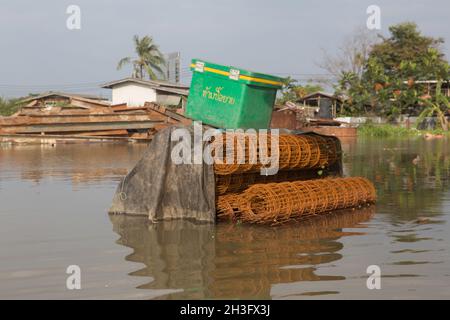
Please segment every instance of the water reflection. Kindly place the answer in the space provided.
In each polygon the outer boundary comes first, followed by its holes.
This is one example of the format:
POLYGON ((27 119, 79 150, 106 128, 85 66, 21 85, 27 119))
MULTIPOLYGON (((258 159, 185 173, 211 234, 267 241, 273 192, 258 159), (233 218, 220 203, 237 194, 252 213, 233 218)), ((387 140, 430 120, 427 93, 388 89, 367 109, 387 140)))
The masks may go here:
POLYGON ((38 184, 45 178, 55 178, 67 181, 71 181, 73 185, 81 185, 89 183, 113 179, 119 181, 138 160, 147 146, 146 144, 130 144, 120 143, 114 144, 108 143, 104 144, 100 143, 83 144, 63 144, 53 145, 49 144, 39 145, 7 145, 3 144, 0 150, 0 168, 2 180, 15 179, 19 176, 21 180, 33 182, 38 184))
POLYGON ((221 224, 215 225, 199 225, 186 221, 170 221, 157 224, 148 224, 145 218, 116 215, 110 215, 114 231, 121 236, 117 243, 133 249, 133 253, 127 256, 125 260, 142 263, 146 266, 129 275, 151 277, 151 280, 137 287, 141 289, 172 289, 180 291, 161 297, 169 299, 173 298, 180 299, 227 299, 267 299, 271 297, 270 293, 272 284, 308 281, 344 280, 345 277, 337 275, 318 275, 315 267, 340 260, 343 244, 339 240, 345 236, 364 234, 364 227, 361 223, 369 220, 374 213, 374 206, 359 210, 347 211, 325 216, 306 222, 275 227, 221 224), (361 232, 346 232, 344 228, 361 228, 361 232))
POLYGON ((450 143, 446 139, 429 141, 420 138, 413 140, 406 139, 400 140, 369 139, 358 141, 357 145, 350 144, 343 149, 349 150, 344 158, 344 174, 355 176, 359 175, 367 177, 374 182, 377 188, 378 200, 378 208, 380 212, 390 212, 393 222, 409 221, 421 216, 434 216, 442 213, 442 205, 450 187, 450 143))
POLYGON ((197 226, 187 222, 173 222, 148 226, 145 219, 115 216, 111 217, 116 233, 111 231, 110 219, 106 214, 119 179, 138 161, 147 146, 139 144, 77 144, 49 146, 13 146, 0 144, 0 244, 0 297, 41 298, 104 298, 137 298, 158 296, 162 299, 190 297, 197 298, 300 298, 313 295, 341 298, 449 298, 450 188, 450 140, 425 141, 421 139, 407 140, 359 139, 345 144, 344 171, 346 175, 363 175, 375 182, 379 197, 375 216, 369 221, 370 215, 326 220, 305 225, 289 225, 272 228, 237 225, 197 226), (76 292, 64 290, 66 266, 75 263, 82 265, 87 286, 76 292), (367 264, 379 264, 383 272, 383 290, 365 290, 367 264), (134 251, 125 261, 124 250, 134 251), (119 243, 132 249, 116 245, 117 233, 120 237, 119 243))

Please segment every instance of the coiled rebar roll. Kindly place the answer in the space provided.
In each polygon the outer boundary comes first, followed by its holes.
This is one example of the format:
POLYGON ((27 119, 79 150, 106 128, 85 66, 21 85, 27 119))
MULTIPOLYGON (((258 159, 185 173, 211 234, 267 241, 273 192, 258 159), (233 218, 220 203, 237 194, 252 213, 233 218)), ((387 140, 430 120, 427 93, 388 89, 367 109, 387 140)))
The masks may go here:
MULTIPOLYGON (((248 173, 225 175, 216 175, 216 193, 219 195, 223 195, 229 193, 236 193, 244 190, 253 184, 268 183, 303 180, 308 180, 326 177, 330 173, 326 170, 310 169, 301 170, 281 171, 274 175, 262 175, 258 172, 254 173, 252 172, 248 173)), ((331 172, 332 175, 337 173, 331 172)))
POLYGON ((234 220, 239 219, 246 222, 267 223, 279 222, 306 217, 344 208, 352 208, 375 202, 376 198, 376 192, 374 186, 368 179, 358 177, 350 178, 332 178, 301 181, 261 184, 255 184, 240 194, 230 194, 219 196, 217 204, 217 215, 219 219, 229 219, 234 220))
POLYGON ((216 140, 211 143, 211 147, 215 156, 219 156, 223 159, 214 162, 214 170, 217 175, 224 175, 237 174, 249 172, 258 172, 263 167, 265 167, 263 158, 278 154, 279 170, 308 169, 329 167, 338 161, 341 157, 341 148, 339 140, 335 137, 331 136, 280 134, 272 138, 278 138, 278 150, 274 150, 271 143, 272 136, 268 134, 265 136, 263 141, 259 135, 246 133, 228 133, 222 135, 220 139, 216 140))

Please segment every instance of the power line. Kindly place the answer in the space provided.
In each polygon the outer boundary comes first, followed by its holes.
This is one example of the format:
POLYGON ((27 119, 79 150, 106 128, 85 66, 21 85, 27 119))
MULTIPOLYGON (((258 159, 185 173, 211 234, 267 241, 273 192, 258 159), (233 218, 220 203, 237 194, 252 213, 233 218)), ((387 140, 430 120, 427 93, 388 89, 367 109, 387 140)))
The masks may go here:
POLYGON ((0 87, 21 88, 35 88, 56 87, 60 88, 81 87, 90 87, 99 86, 105 83, 106 83, 106 81, 104 82, 97 82, 73 83, 67 84, 69 83, 63 84, 12 84, 0 84, 0 87))
MULTIPOLYGON (((0 83, 0 89, 11 91, 28 91, 57 90, 64 90, 68 91, 77 90, 100 90, 102 85, 108 81, 97 81, 95 82, 90 82, 55 84, 10 84, 0 83)), ((281 76, 288 75, 293 79, 301 82, 310 81, 318 81, 333 80, 337 78, 334 75, 325 73, 324 74, 318 73, 297 73, 275 72, 272 74, 281 76)), ((186 80, 191 80, 193 73, 189 67, 183 67, 180 72, 180 77, 186 80)))

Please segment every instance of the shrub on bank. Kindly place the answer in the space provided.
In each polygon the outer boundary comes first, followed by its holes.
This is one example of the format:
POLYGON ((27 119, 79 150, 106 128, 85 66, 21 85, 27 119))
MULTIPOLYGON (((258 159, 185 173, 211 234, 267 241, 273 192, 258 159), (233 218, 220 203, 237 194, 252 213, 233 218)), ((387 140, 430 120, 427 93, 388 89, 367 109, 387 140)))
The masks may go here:
POLYGON ((20 102, 19 104, 20 99, 14 99, 16 98, 11 99, 7 99, 0 97, 0 116, 9 116, 13 114, 19 110, 21 106, 20 102))
POLYGON ((369 123, 368 124, 364 124, 358 127, 358 135, 364 136, 375 137, 405 137, 420 136, 426 134, 432 134, 436 135, 449 134, 441 130, 420 130, 413 128, 406 128, 394 125, 386 124, 377 125, 369 123))

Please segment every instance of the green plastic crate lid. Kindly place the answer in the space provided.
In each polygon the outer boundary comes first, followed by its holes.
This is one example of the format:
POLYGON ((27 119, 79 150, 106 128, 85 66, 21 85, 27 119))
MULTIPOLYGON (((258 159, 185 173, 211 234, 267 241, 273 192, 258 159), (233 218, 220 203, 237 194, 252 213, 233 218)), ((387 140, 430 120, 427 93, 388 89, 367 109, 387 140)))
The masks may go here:
POLYGON ((221 77, 226 77, 230 79, 248 84, 264 86, 269 87, 281 88, 283 84, 285 79, 278 77, 261 73, 252 72, 247 70, 230 66, 225 66, 197 59, 192 59, 191 65, 191 69, 193 72, 208 73, 221 77))

